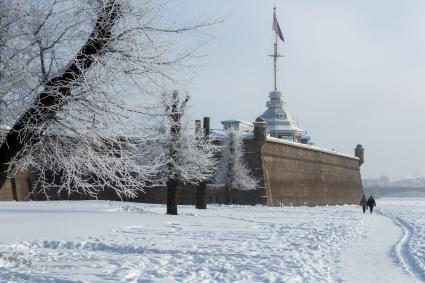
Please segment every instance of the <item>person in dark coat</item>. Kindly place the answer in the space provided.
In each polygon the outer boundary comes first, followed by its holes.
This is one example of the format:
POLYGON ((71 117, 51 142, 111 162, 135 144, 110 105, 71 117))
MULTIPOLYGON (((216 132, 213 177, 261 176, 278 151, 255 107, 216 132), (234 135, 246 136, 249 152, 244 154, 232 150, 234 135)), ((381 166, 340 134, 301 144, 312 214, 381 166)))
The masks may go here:
POLYGON ((373 211, 373 207, 376 206, 376 203, 373 197, 374 196, 370 196, 368 200, 367 201, 367 205, 369 206, 370 212, 371 214, 373 211))
POLYGON ((361 205, 363 209, 363 213, 365 213, 367 205, 367 201, 365 195, 363 195, 361 200, 360 203, 360 207, 361 205))

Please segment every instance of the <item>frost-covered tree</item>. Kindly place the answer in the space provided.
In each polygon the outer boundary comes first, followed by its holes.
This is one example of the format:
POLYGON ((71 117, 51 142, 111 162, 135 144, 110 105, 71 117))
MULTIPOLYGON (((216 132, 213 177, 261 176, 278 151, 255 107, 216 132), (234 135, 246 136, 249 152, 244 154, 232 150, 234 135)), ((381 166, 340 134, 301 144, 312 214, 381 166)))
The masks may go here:
MULTIPOLYGON (((198 209, 205 209, 207 208, 206 199, 206 191, 208 179, 204 179, 197 185, 196 186, 196 200, 195 207, 198 209)), ((195 124, 195 130, 200 139, 201 138, 208 140, 210 139, 210 121, 209 117, 204 117, 203 122, 203 127, 201 130, 201 121, 196 119, 195 124)), ((215 149, 218 149, 217 145, 215 149)))
POLYGON ((12 128, 0 148, 0 189, 14 168, 36 170, 40 175, 39 183, 44 186, 52 183, 59 186, 59 190, 83 192, 94 196, 105 186, 113 188, 118 194, 131 197, 147 183, 163 164, 161 156, 153 155, 149 148, 138 145, 158 140, 158 136, 148 125, 150 117, 157 114, 148 102, 146 95, 169 89, 184 68, 192 64, 193 52, 198 47, 188 42, 181 33, 193 32, 206 26, 202 24, 188 25, 168 24, 162 13, 164 6, 157 1, 141 0, 0 0, 1 7, 0 36, 0 91, 2 107, 0 122, 12 128))
POLYGON ((257 187, 257 182, 251 175, 244 161, 244 153, 243 144, 240 133, 230 128, 226 133, 223 142, 223 147, 221 156, 221 160, 218 173, 216 179, 218 183, 224 184, 225 188, 225 204, 231 204, 231 192, 234 190, 253 190, 257 187))
MULTIPOLYGON (((0 82, 2 82, 5 75, 7 74, 9 65, 9 57, 1 51, 5 50, 6 44, 10 38, 11 34, 9 31, 12 25, 16 20, 16 16, 15 10, 11 9, 10 5, 7 5, 7 0, 0 0, 0 78, 0 82)), ((5 104, 5 97, 6 93, 0 87, 0 125, 2 121, 2 117, 1 113, 4 112, 5 104)))
POLYGON ((165 159, 165 165, 160 171, 160 179, 164 180, 167 186, 167 214, 177 215, 177 190, 179 185, 186 184, 197 184, 211 177, 215 170, 216 166, 216 161, 214 157, 216 148, 209 140, 205 138, 203 133, 194 129, 184 118, 185 118, 189 96, 187 95, 182 99, 176 90, 170 94, 164 94, 162 102, 164 113, 164 118, 162 126, 164 133, 164 138, 161 143, 165 159))

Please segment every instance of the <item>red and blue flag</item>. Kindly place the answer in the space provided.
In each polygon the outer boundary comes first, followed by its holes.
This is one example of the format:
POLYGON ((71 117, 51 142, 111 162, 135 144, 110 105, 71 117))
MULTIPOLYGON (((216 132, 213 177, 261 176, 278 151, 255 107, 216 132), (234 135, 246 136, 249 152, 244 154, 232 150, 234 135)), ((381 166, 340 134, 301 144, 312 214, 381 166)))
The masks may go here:
POLYGON ((278 22, 275 13, 273 16, 273 24, 272 28, 276 33, 276 34, 282 41, 283 42, 284 42, 284 38, 278 22))

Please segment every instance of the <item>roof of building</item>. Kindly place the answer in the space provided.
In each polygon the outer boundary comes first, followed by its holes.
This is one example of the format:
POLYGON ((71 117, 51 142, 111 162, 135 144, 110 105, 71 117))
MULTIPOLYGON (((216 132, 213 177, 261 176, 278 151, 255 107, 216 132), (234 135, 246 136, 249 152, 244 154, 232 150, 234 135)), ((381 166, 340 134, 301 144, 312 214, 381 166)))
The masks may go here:
POLYGON ((253 126, 253 123, 239 120, 235 120, 231 119, 229 120, 225 120, 220 122, 223 124, 228 123, 238 123, 243 124, 249 126, 253 126))
POLYGON ((285 100, 280 91, 273 91, 269 93, 270 100, 266 102, 267 110, 261 115, 266 121, 269 132, 305 132, 304 130, 300 129, 297 122, 289 111, 288 106, 285 100))

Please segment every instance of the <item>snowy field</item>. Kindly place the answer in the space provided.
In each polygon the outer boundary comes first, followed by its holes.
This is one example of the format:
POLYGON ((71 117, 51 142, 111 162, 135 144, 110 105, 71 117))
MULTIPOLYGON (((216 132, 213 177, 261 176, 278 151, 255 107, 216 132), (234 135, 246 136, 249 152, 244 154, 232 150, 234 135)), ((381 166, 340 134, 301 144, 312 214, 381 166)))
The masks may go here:
POLYGON ((179 206, 179 216, 166 216, 164 206, 144 204, 96 201, 32 202, 0 202, 0 282, 244 282, 425 282, 425 198, 411 199, 377 199, 377 214, 363 214, 358 206, 301 207, 227 206, 210 205, 207 210, 197 210, 190 206, 179 206))

